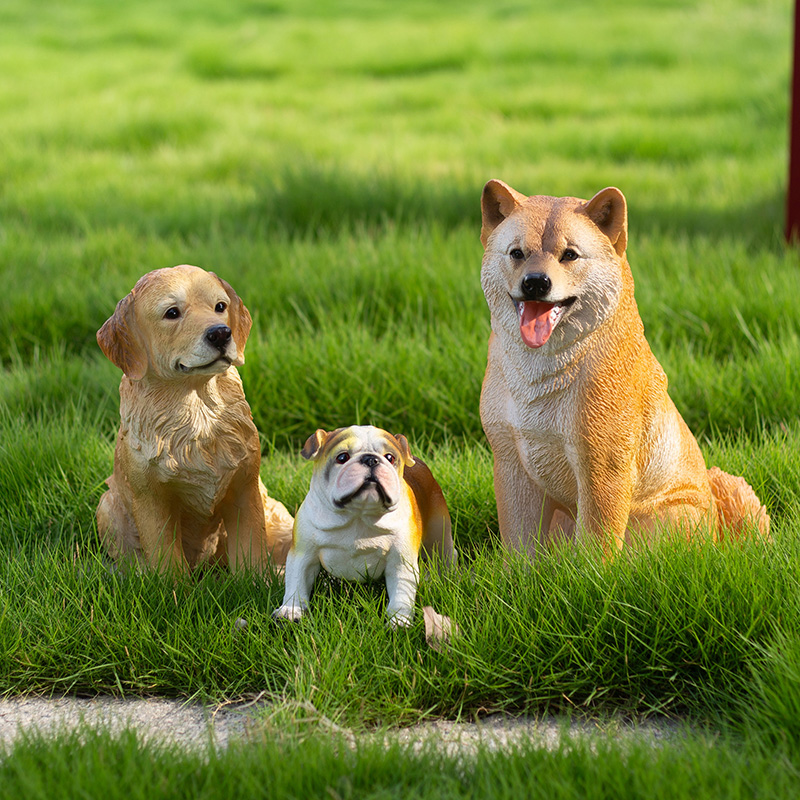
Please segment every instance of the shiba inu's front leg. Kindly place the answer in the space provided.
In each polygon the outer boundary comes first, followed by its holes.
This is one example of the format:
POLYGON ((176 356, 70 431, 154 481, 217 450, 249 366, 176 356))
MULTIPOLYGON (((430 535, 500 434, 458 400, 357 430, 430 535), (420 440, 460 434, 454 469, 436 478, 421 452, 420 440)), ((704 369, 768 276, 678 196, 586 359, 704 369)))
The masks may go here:
POLYGON ((506 459, 494 459, 494 481, 500 536, 507 549, 524 552, 532 555, 536 553, 539 543, 547 541, 551 522, 555 508, 543 489, 528 478, 522 466, 513 464, 506 459))
POLYGON ((605 556, 612 556, 621 549, 625 543, 630 513, 633 490, 632 475, 612 473, 591 465, 586 475, 578 476, 578 512, 577 525, 578 531, 594 537, 601 542, 605 556))

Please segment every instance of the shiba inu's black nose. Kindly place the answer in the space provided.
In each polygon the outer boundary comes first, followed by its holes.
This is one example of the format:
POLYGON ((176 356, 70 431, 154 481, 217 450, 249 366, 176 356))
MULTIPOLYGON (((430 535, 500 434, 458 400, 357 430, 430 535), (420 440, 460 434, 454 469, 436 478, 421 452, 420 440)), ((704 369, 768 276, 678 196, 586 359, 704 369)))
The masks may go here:
POLYGON ((210 344, 218 349, 223 350, 231 338, 231 328, 226 325, 221 324, 219 325, 215 325, 207 329, 205 336, 206 339, 210 344))
POLYGON ((521 289, 524 299, 529 300, 541 300, 551 291, 551 280, 545 273, 528 273, 522 278, 521 285, 521 289))
POLYGON ((379 462, 379 458, 374 455, 367 454, 361 457, 360 462, 371 469, 375 467, 379 462))

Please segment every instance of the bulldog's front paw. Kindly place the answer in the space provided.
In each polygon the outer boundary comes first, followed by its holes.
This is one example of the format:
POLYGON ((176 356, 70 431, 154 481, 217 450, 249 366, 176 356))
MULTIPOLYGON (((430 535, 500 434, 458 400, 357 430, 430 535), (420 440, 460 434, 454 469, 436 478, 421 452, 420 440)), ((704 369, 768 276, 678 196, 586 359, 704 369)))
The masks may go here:
POLYGON ((391 629, 411 627, 413 619, 413 609, 409 610, 397 610, 393 612, 389 612, 388 624, 391 629))
POLYGON ((301 606, 292 604, 288 605, 284 604, 272 613, 272 618, 279 622, 284 621, 297 622, 301 620, 306 610, 301 606))

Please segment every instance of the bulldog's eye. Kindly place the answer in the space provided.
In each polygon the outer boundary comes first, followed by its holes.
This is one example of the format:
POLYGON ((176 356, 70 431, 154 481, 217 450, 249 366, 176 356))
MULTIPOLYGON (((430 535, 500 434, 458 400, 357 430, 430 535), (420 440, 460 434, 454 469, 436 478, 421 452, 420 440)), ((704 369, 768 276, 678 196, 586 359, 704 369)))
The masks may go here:
POLYGON ((513 248, 509 253, 510 257, 515 260, 524 260, 525 258, 524 252, 518 248, 513 248))
POLYGON ((561 257, 561 262, 569 262, 577 260, 579 257, 578 253, 574 250, 570 248, 566 248, 561 257))
POLYGON ((180 309, 175 306, 168 308, 164 315, 165 319, 173 320, 178 319, 181 315, 180 309))
POLYGON ((227 304, 223 302, 218 302, 215 307, 215 311, 218 313, 222 313, 226 310, 227 306, 227 304))
POLYGON ((341 452, 336 456, 335 461, 339 464, 343 464, 350 460, 350 455, 346 452, 341 452))
POLYGON ((394 464, 396 460, 395 456, 391 453, 386 453, 385 457, 390 464, 394 464))

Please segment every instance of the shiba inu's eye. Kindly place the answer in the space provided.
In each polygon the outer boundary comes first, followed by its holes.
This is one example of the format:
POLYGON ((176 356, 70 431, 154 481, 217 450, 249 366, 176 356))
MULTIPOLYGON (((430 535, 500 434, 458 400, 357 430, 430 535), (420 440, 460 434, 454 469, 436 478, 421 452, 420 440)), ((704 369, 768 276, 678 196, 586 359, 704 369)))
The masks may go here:
POLYGON ((515 260, 524 260, 525 258, 524 252, 518 248, 513 248, 509 253, 510 257, 515 260))
POLYGON ((174 320, 179 318, 181 316, 180 309, 175 306, 168 308, 164 315, 164 319, 174 320))
POLYGON ((218 302, 215 307, 215 311, 218 313, 223 313, 227 307, 227 304, 223 302, 218 302))
POLYGON ((335 461, 339 464, 343 464, 350 460, 350 455, 346 452, 341 452, 336 456, 335 461))
POLYGON ((386 455, 385 453, 385 457, 390 464, 394 464, 396 460, 395 456, 391 453, 387 453, 386 455))
POLYGON ((578 253, 574 250, 568 247, 563 253, 560 260, 563 262, 569 262, 577 260, 579 257, 578 253))

